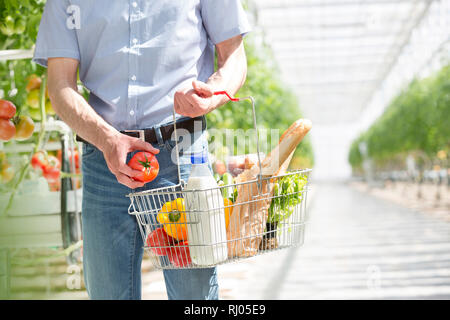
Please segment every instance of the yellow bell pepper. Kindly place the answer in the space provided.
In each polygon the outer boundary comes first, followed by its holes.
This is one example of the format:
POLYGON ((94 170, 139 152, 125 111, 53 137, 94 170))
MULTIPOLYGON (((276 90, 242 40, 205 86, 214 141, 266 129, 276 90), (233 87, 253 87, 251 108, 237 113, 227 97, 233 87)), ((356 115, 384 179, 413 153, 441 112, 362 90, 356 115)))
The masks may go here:
POLYGON ((165 203, 159 212, 157 216, 157 221, 162 224, 165 231, 168 235, 174 238, 179 241, 187 240, 187 233, 186 228, 185 203, 183 198, 178 198, 174 200, 165 203))

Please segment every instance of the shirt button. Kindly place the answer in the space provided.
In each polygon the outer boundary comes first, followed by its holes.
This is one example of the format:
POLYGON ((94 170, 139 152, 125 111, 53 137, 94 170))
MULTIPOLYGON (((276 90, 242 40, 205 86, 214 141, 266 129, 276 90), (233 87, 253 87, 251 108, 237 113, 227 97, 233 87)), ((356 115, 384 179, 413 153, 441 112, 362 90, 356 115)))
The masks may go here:
POLYGON ((131 78, 132 81, 136 81, 136 79, 137 79, 135 75, 134 74, 131 78))
POLYGON ((137 6, 137 2, 133 2, 132 5, 132 6, 136 8, 137 6))
POLYGON ((132 117, 135 113, 132 109, 129 113, 132 117))

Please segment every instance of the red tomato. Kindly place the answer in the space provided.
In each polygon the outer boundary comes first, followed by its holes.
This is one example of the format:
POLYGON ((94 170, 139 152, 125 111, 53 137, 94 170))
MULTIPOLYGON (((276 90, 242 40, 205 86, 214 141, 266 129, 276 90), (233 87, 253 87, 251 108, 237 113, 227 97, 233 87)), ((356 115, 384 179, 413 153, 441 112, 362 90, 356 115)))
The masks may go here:
POLYGON ((14 116, 16 112, 16 108, 14 104, 12 102, 5 100, 0 100, 0 119, 10 119, 14 116))
POLYGON ((154 180, 159 172, 159 164, 156 158, 152 153, 140 151, 135 154, 128 163, 131 168, 143 172, 138 176, 134 177, 135 180, 146 183, 154 180))
POLYGON ((43 172, 44 168, 48 165, 48 160, 45 153, 43 151, 39 151, 32 156, 31 163, 32 167, 37 170, 42 170, 43 172))
POLYGON ((59 180, 60 176, 60 171, 61 165, 60 161, 54 156, 50 155, 47 158, 47 164, 43 169, 43 175, 47 180, 49 182, 55 182, 59 180))
POLYGON ((59 181, 60 173, 60 169, 56 167, 50 166, 48 166, 44 168, 43 175, 45 179, 49 182, 56 182, 58 179, 59 181))
POLYGON ((163 228, 158 228, 153 231, 148 235, 146 243, 147 243, 147 246, 151 247, 152 251, 157 255, 160 256, 164 256, 168 254, 169 250, 168 246, 173 246, 175 242, 174 239, 167 235, 163 228))
POLYGON ((171 263, 176 267, 185 267, 191 264, 192 262, 190 255, 189 247, 187 241, 182 241, 184 242, 179 242, 176 246, 170 247, 169 253, 168 254, 168 258, 171 263))
POLYGON ((8 141, 14 137, 16 133, 16 129, 13 122, 9 120, 5 119, 0 119, 0 140, 7 141, 8 141))

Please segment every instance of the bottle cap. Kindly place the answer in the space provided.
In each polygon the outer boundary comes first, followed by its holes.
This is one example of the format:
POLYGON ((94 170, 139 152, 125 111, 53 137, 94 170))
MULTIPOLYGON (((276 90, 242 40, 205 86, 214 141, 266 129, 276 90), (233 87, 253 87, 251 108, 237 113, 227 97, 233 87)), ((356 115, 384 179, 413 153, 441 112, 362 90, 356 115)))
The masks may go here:
POLYGON ((207 163, 208 161, 208 155, 206 151, 204 151, 197 153, 193 153, 191 156, 191 164, 200 164, 207 163))

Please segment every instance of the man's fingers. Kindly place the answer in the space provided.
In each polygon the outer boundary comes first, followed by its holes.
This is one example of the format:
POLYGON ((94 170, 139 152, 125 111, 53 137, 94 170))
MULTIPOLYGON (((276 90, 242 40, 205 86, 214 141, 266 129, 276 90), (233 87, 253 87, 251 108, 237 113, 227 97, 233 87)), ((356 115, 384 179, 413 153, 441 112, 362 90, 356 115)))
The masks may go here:
POLYGON ((110 161, 108 159, 107 163, 108 167, 113 174, 117 176, 119 174, 125 175, 129 177, 135 177, 141 174, 140 170, 135 170, 130 167, 126 164, 125 158, 122 158, 118 157, 116 158, 115 158, 110 161))
POLYGON ((191 118, 205 114, 209 111, 210 98, 213 94, 210 88, 207 84, 197 81, 195 85, 198 91, 192 89, 188 90, 180 90, 175 93, 174 100, 174 104, 175 112, 181 115, 191 117, 191 118))
POLYGON ((140 151, 146 151, 154 154, 158 154, 160 151, 160 150, 152 146, 151 144, 136 138, 133 138, 133 141, 130 146, 131 149, 130 152, 133 151, 137 150, 140 151))
POLYGON ((211 97, 212 97, 214 93, 210 86, 203 82, 199 81, 194 81, 193 80, 192 85, 196 93, 202 97, 206 98, 211 97))
POLYGON ((193 91, 189 92, 191 93, 186 94, 185 98, 187 102, 190 106, 191 108, 195 108, 195 106, 200 104, 202 99, 193 91))
POLYGON ((117 172, 116 177, 118 181, 118 182, 132 189, 133 189, 145 186, 143 182, 136 181, 123 174, 117 172))
POLYGON ((210 100, 209 98, 203 98, 196 94, 194 90, 192 90, 186 94, 185 97, 183 104, 188 106, 184 110, 185 115, 192 117, 192 118, 198 116, 205 114, 208 110, 208 108, 210 100))
POLYGON ((188 98, 193 107, 197 107, 197 109, 207 108, 206 107, 208 104, 209 106, 210 99, 208 98, 203 98, 198 96, 198 95, 195 94, 193 95, 188 96, 188 98))
POLYGON ((135 170, 130 167, 129 166, 125 164, 122 164, 117 168, 118 172, 116 173, 120 173, 125 175, 129 177, 135 177, 142 173, 138 170, 135 170))
POLYGON ((184 99, 180 98, 178 101, 179 111, 178 109, 177 113, 184 116, 193 117, 191 116, 192 112, 192 106, 187 102, 185 98, 184 99))

